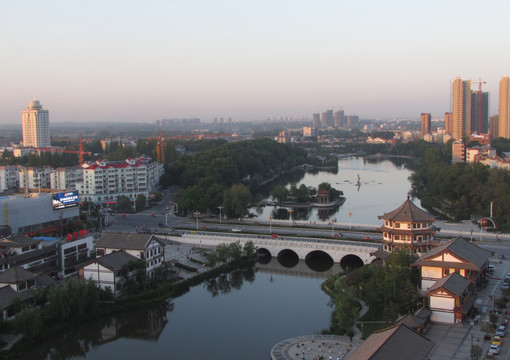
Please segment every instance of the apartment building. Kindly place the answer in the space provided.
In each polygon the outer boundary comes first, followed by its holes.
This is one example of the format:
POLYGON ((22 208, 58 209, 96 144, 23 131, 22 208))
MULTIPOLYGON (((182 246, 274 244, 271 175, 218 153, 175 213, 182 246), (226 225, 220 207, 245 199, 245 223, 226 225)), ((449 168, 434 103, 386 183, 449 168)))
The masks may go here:
POLYGON ((80 197, 82 201, 102 202, 115 201, 118 195, 123 195, 134 200, 138 195, 142 194, 148 197, 148 193, 152 190, 159 184, 159 180, 164 171, 163 165, 155 162, 150 163, 150 159, 143 157, 138 158, 130 158, 123 161, 114 161, 100 160, 94 163, 82 165, 83 175, 83 180, 76 183, 76 188, 80 193, 80 197))

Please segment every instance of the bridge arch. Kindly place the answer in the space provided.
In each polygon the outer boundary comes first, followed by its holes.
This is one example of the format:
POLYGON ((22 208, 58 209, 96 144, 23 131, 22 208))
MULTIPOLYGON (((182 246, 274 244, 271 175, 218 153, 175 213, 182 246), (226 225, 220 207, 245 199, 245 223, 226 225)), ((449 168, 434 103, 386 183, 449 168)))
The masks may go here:
POLYGON ((324 251, 320 250, 315 250, 308 253, 305 257, 305 262, 307 266, 311 269, 315 271, 321 272, 329 270, 334 264, 334 260, 331 255, 324 251))
POLYGON ((278 253, 277 257, 278 261, 282 266, 286 267, 291 268, 295 266, 299 263, 299 258, 298 254, 294 251, 290 249, 283 249, 278 253))
POLYGON ((363 266, 364 264, 363 260, 358 256, 353 254, 348 254, 343 257, 340 261, 340 266, 345 270, 352 270, 363 266))

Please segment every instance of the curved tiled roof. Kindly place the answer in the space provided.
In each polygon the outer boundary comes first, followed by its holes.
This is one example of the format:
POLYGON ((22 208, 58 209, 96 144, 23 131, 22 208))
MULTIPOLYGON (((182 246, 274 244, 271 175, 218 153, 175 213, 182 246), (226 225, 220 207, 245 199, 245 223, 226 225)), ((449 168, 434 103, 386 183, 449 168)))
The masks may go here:
POLYGON ((408 198, 401 206, 394 210, 381 216, 378 216, 378 219, 390 220, 391 221, 414 222, 432 221, 436 218, 427 213, 419 208, 408 198))
MULTIPOLYGON (((466 240, 460 236, 447 243, 437 246, 421 256, 413 265, 417 266, 428 265, 431 263, 438 263, 439 261, 435 260, 431 261, 430 259, 435 257, 442 252, 447 252, 451 253, 473 265, 479 270, 483 268, 491 253, 490 251, 483 249, 466 240)), ((470 264, 465 264, 461 266, 464 268, 470 264)))

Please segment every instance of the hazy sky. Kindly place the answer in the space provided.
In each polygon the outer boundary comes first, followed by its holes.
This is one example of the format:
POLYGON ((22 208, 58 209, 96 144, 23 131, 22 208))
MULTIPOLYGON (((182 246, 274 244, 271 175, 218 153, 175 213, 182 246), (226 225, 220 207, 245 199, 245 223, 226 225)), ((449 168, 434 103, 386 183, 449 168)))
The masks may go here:
POLYGON ((0 15, 0 123, 21 123, 21 112, 35 96, 50 113, 50 122, 83 121, 151 121, 163 118, 200 117, 204 122, 216 117, 231 117, 235 120, 256 120, 271 116, 303 115, 311 117, 311 113, 343 108, 347 114, 357 114, 362 118, 419 117, 420 112, 430 112, 434 118, 449 110, 450 81, 459 76, 466 79, 487 81, 483 89, 490 92, 492 114, 497 113, 499 80, 510 73, 510 0, 475 1, 467 0, 373 0, 369 1, 273 0, 268 1, 216 0, 151 1, 109 0, 64 0, 2 1, 0 15))

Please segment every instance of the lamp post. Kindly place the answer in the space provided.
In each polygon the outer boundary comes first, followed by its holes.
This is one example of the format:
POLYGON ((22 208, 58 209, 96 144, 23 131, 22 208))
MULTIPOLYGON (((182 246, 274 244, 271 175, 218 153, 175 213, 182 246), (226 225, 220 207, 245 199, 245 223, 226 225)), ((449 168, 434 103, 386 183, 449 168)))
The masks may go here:
POLYGON ((219 205, 221 206, 216 207, 219 209, 220 213, 220 226, 221 224, 222 216, 222 212, 223 206, 219 205))
POLYGON ((270 225, 269 229, 269 233, 272 234, 272 227, 271 229, 272 223, 272 217, 273 219, 272 215, 269 215, 269 221, 270 225))
POLYGON ((198 212, 200 211, 195 211, 194 214, 196 217, 196 230, 198 230, 198 218, 200 213, 198 212))
POLYGON ((289 214, 289 225, 291 228, 292 224, 292 213, 294 210, 289 208, 288 210, 289 214))
POLYGON ((331 220, 332 226, 332 237, 334 237, 334 225, 336 221, 336 218, 332 218, 331 220))

